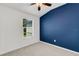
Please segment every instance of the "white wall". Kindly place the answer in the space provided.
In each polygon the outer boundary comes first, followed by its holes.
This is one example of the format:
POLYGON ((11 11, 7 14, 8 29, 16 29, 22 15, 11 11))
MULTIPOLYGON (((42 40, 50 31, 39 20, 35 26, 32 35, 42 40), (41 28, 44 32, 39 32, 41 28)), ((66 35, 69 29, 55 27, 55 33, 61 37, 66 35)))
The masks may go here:
POLYGON ((16 10, 3 6, 0 5, 0 54, 2 54, 13 50, 16 49, 26 46, 27 46, 34 43, 39 42, 39 18, 35 16, 28 14, 23 13, 17 10, 16 10), (33 36, 32 37, 28 37, 24 38, 23 35, 22 29, 23 31, 22 26, 22 20, 23 18, 30 19, 34 20, 33 21, 33 36))

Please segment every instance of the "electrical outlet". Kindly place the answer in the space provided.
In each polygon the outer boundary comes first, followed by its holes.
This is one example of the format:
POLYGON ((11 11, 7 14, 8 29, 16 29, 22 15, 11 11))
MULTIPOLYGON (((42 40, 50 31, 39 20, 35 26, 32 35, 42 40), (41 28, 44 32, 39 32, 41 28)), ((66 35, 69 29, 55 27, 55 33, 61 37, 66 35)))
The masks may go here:
POLYGON ((53 41, 56 42, 56 39, 53 41))

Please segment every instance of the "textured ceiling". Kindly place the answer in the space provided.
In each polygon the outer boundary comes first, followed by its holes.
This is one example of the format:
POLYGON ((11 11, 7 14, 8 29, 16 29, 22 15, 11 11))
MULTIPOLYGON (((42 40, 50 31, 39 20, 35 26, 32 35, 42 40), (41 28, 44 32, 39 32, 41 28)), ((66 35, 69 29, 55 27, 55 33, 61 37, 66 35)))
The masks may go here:
POLYGON ((0 4, 14 9, 15 9, 23 12, 32 14, 40 17, 49 11, 60 6, 64 5, 66 3, 50 3, 53 5, 50 7, 42 6, 42 10, 40 11, 39 12, 36 5, 31 6, 30 3, 2 3, 4 4, 0 4))

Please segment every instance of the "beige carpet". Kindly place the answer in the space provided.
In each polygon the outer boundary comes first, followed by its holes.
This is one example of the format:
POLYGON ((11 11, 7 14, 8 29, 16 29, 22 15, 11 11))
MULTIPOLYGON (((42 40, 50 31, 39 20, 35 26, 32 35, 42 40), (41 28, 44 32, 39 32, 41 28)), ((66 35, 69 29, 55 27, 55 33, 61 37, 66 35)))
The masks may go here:
POLYGON ((7 53, 2 56, 79 56, 79 54, 66 50, 62 48, 57 47, 53 45, 48 44, 41 42, 34 44, 27 47, 22 48, 8 53, 7 53))

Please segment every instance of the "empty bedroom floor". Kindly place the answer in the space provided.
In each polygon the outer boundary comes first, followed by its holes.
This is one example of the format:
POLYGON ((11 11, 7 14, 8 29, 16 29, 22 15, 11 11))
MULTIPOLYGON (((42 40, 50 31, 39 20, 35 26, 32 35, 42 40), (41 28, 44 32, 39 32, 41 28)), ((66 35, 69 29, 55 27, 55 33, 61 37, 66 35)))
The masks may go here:
POLYGON ((1 56, 79 56, 79 54, 77 53, 72 52, 59 47, 52 45, 42 42, 40 42, 35 44, 34 44, 27 47, 23 47, 23 48, 15 50, 15 51, 10 52, 3 55, 1 56))

